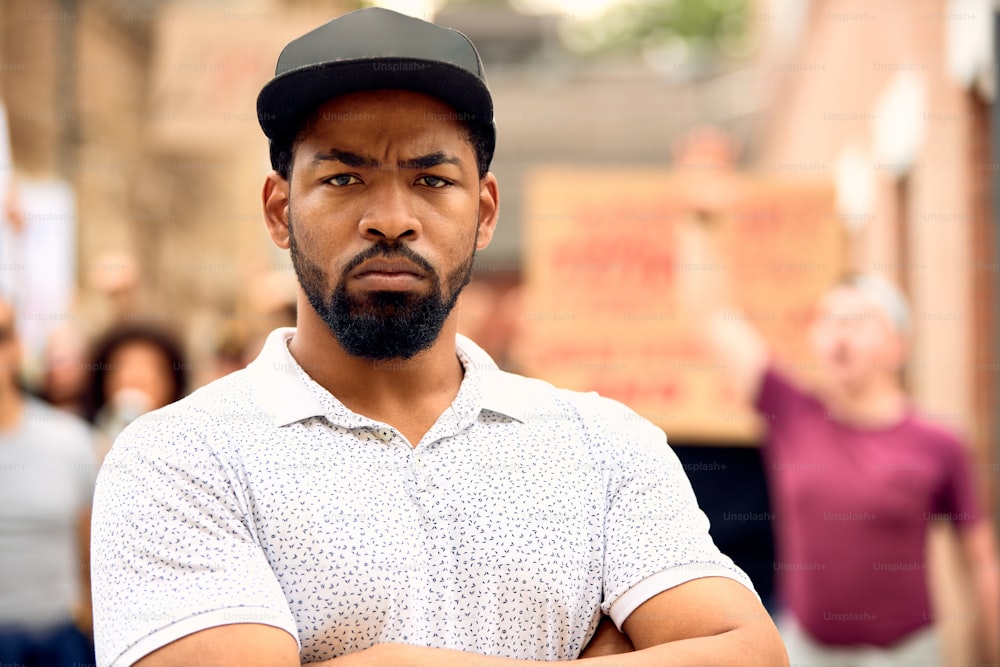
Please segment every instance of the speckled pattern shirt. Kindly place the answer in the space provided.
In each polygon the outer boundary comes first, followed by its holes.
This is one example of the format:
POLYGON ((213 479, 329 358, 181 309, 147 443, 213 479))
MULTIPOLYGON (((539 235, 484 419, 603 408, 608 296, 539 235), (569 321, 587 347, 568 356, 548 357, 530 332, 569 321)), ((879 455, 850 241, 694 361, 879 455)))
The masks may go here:
POLYGON ((225 624, 247 622, 277 626, 296 636, 304 663, 330 659, 384 642, 403 642, 521 659, 564 660, 576 658, 595 630, 602 610, 619 625, 643 602, 676 585, 704 576, 729 577, 752 589, 749 579, 714 545, 683 469, 661 430, 621 404, 594 394, 557 389, 545 382, 500 371, 485 352, 459 335, 456 349, 466 372, 456 399, 414 448, 391 427, 350 411, 299 368, 286 346, 295 329, 274 330, 251 365, 201 388, 183 400, 136 420, 118 438, 102 467, 96 488, 92 547, 95 629, 99 665, 126 665, 186 634, 225 624))

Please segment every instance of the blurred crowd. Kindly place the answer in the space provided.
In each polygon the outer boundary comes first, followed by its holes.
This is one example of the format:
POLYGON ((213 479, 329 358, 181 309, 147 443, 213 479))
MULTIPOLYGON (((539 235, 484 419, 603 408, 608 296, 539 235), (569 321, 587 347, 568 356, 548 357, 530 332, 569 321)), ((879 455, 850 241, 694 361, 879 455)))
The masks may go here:
MULTIPOLYGON (((77 294, 70 295, 70 312, 46 320, 42 340, 38 340, 37 312, 15 280, 8 280, 0 294, 0 664, 49 667, 95 665, 89 581, 90 512, 97 473, 116 436, 135 418, 178 400, 202 384, 244 366, 257 351, 261 337, 274 327, 294 325, 294 291, 285 289, 287 282, 263 279, 257 291, 260 310, 252 320, 260 329, 248 327, 245 318, 226 321, 209 342, 210 360, 193 363, 189 332, 174 324, 176 317, 150 312, 143 307, 144 280, 137 259, 116 253, 94 262, 88 279, 96 298, 84 304, 77 294)), ((0 239, 16 239, 23 226, 17 201, 11 195, 0 220, 7 234, 0 239)), ((10 267, 21 268, 27 263, 14 257, 10 267)))

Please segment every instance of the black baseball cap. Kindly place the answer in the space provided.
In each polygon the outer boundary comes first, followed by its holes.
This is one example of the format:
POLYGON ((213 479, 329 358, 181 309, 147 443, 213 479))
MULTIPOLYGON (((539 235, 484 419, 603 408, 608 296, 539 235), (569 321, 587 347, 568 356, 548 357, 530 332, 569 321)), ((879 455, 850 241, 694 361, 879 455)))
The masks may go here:
POLYGON ((258 120, 274 151, 276 143, 287 142, 293 138, 310 113, 326 101, 343 94, 375 89, 402 89, 420 92, 443 100, 456 110, 458 119, 474 127, 485 143, 490 162, 495 148, 495 129, 492 98, 486 83, 482 62, 472 42, 461 32, 382 8, 366 8, 340 16, 290 42, 279 55, 274 76, 262 89, 257 100, 258 120))

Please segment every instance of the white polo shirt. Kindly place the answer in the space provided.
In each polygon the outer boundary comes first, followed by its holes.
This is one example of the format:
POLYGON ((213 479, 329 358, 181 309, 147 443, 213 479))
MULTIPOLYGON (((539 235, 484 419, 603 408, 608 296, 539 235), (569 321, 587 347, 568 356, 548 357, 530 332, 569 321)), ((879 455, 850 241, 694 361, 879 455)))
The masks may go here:
POLYGON ((254 363, 132 423, 115 443, 100 472, 95 498, 92 546, 94 609, 98 665, 126 665, 182 636, 218 625, 249 621, 281 627, 298 639, 302 662, 324 661, 383 642, 402 642, 522 659, 567 660, 576 658, 596 628, 602 609, 619 625, 642 603, 664 590, 698 577, 723 575, 754 589, 746 575, 715 547, 683 469, 660 429, 619 403, 498 370, 486 352, 461 336, 456 345, 466 372, 456 399, 414 448, 390 426, 352 412, 306 374, 287 351, 291 328, 273 331, 254 363))

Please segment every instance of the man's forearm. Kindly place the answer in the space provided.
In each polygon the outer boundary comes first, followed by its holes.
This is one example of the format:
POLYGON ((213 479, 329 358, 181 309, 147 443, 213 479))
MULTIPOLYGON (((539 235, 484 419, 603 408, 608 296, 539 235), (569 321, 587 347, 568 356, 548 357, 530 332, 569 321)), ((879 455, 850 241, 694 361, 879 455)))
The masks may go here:
MULTIPOLYGON (((678 667, 710 664, 721 667, 756 667, 766 665, 777 667, 787 664, 787 656, 773 647, 760 646, 749 628, 740 628, 714 636, 693 638, 658 645, 634 652, 586 658, 575 661, 579 665, 593 667, 642 667, 667 664, 678 667)), ((482 655, 454 650, 402 644, 380 644, 365 650, 322 663, 313 663, 314 667, 398 667, 525 667, 531 665, 551 665, 551 662, 524 660, 482 655)))
MULTIPOLYGON (((578 661, 589 658, 608 656, 635 651, 634 647, 629 637, 619 630, 608 616, 602 615, 594 634, 584 648, 578 661)), ((362 665, 377 663, 390 665, 395 663, 387 662, 384 653, 415 649, 414 653, 430 651, 441 651, 441 649, 403 645, 382 645, 332 661, 319 664, 330 664, 348 667, 353 664, 362 665)), ((515 665, 534 664, 530 661, 491 657, 456 651, 448 651, 445 653, 458 653, 454 656, 441 655, 440 660, 454 659, 459 664, 466 664, 470 660, 479 665, 515 665)), ((440 657, 436 655, 414 656, 418 664, 440 657)))
POLYGON ((602 616, 593 636, 580 654, 580 658, 596 657, 621 654, 636 650, 629 637, 618 629, 609 616, 602 616))

